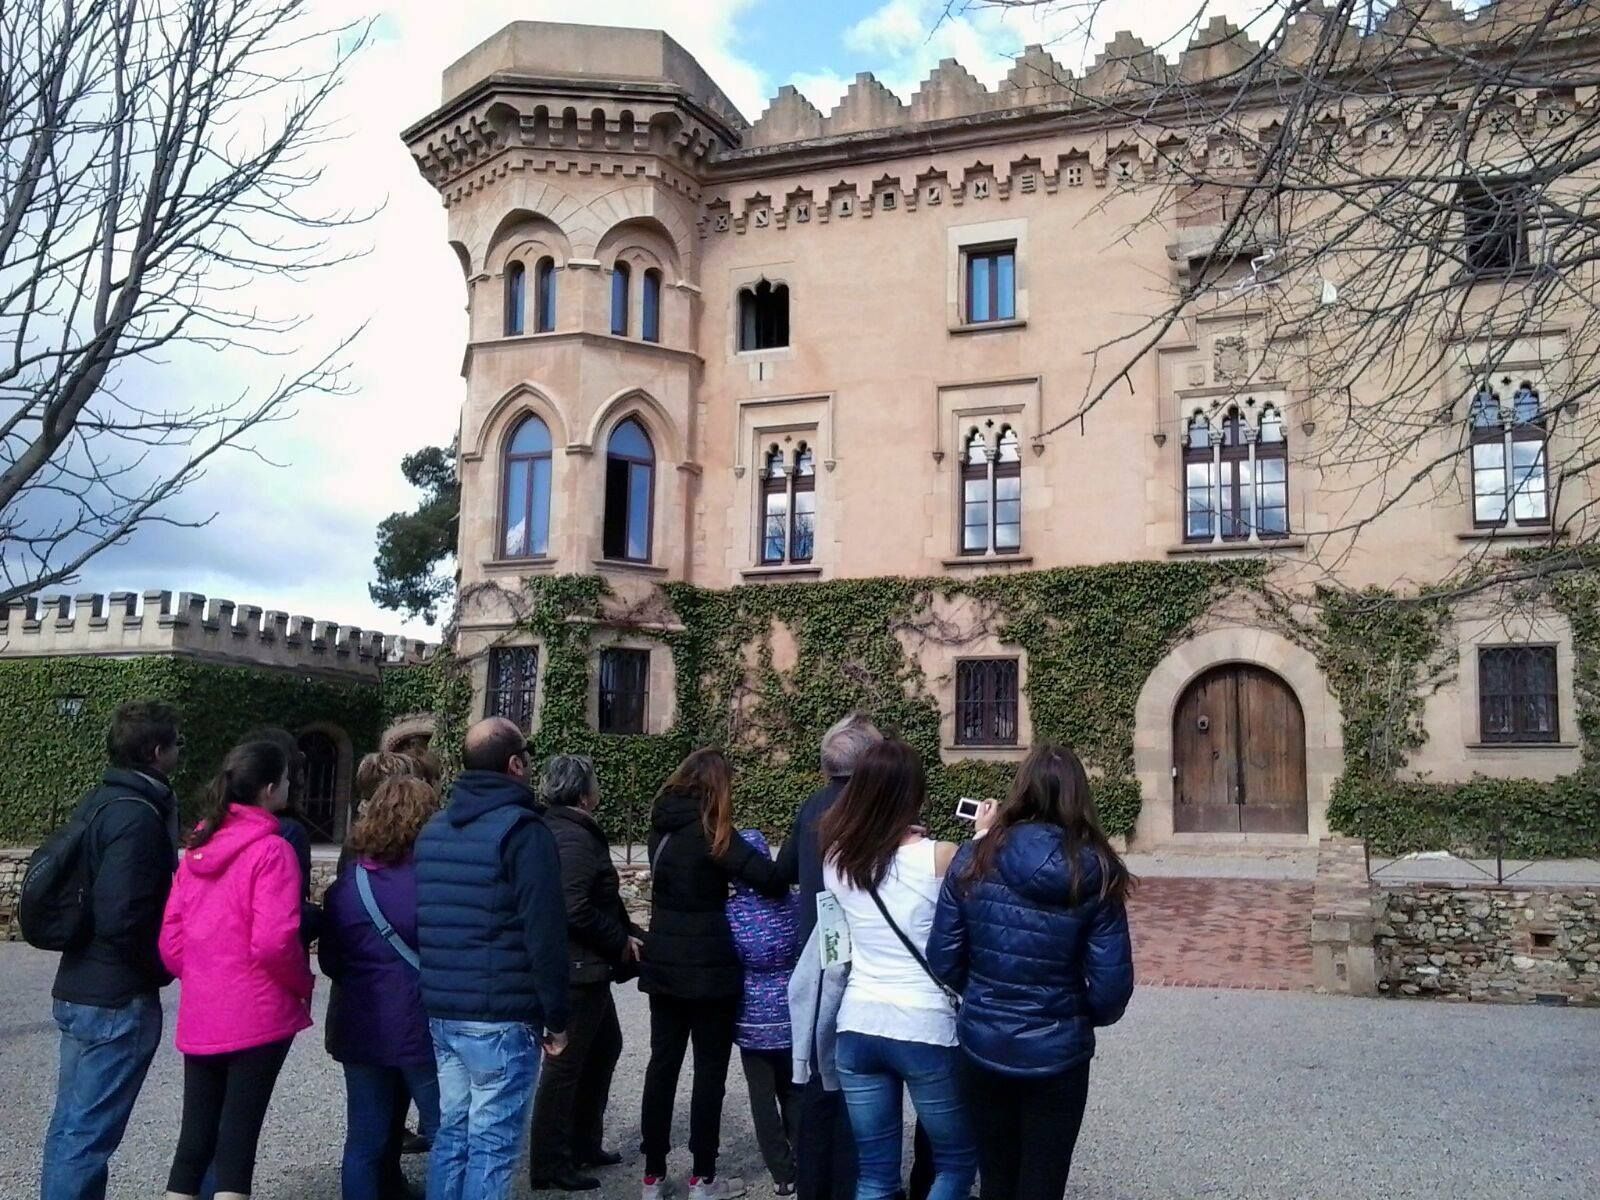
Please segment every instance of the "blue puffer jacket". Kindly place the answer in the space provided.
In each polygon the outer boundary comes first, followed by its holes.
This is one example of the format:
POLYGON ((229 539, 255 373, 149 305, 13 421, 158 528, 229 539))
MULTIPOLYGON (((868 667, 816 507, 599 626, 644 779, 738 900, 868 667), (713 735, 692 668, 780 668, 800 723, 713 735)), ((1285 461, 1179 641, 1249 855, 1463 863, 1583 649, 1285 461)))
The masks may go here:
POLYGON ((1096 1028, 1120 1019, 1133 991, 1132 953, 1125 906, 1098 901, 1102 874, 1093 851, 1081 850, 1080 904, 1069 904, 1070 882, 1063 831, 1052 825, 1025 823, 1010 829, 991 874, 976 882, 965 880, 974 845, 960 849, 945 880, 926 952, 931 968, 964 997, 957 1030, 963 1051, 981 1067, 1009 1076, 1057 1075, 1093 1057, 1096 1028))

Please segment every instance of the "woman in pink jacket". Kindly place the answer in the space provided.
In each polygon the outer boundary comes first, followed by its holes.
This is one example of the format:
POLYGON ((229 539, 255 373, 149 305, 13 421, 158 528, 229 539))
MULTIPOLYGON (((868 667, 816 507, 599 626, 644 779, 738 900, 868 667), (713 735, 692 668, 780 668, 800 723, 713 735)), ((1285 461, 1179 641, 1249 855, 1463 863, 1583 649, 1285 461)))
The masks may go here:
POLYGON ((167 967, 182 982, 175 1043, 184 1056, 184 1093, 181 1131, 168 1182, 168 1200, 198 1196, 208 1166, 214 1166, 217 1200, 249 1197, 260 1134, 274 1085, 295 1034, 309 1026, 313 980, 300 938, 301 875, 292 847, 280 836, 277 815, 288 799, 288 763, 282 748, 267 742, 249 742, 231 750, 207 796, 208 814, 190 837, 165 913, 159 948, 167 967))

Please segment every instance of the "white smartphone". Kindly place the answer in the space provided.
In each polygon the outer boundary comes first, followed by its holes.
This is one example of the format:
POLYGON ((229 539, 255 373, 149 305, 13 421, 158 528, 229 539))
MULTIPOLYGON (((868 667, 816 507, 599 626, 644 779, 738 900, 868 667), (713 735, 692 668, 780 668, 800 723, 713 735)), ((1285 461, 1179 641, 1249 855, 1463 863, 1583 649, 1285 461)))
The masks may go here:
POLYGON ((975 798, 963 797, 958 799, 955 812, 956 818, 967 821, 976 821, 982 806, 982 801, 975 798))

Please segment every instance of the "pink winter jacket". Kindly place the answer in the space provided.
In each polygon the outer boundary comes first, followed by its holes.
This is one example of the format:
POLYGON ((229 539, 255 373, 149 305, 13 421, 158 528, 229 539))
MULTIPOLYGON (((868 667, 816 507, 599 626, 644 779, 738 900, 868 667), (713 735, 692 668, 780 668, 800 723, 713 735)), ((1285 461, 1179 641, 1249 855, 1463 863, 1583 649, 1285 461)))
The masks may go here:
POLYGON ((284 1040, 309 1027, 313 979, 300 938, 301 876, 293 849, 278 833, 278 818, 254 806, 233 805, 221 827, 205 844, 184 854, 165 912, 158 948, 168 969, 182 983, 175 1045, 184 1054, 205 1055, 233 1052, 284 1040))

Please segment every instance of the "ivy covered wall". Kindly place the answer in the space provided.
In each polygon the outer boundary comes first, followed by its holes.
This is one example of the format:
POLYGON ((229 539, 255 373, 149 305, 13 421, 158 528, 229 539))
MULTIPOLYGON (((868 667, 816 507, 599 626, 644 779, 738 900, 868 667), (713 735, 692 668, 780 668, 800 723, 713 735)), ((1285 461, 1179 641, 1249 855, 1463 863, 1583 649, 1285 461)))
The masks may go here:
POLYGON ((178 707, 186 744, 181 764, 173 782, 178 796, 191 814, 227 750, 253 727, 276 724, 295 732, 318 721, 337 725, 349 734, 356 756, 375 746, 381 731, 381 703, 377 683, 346 682, 288 671, 219 665, 189 658, 154 655, 128 658, 74 657, 0 660, 0 741, 7 749, 8 768, 0 803, 0 844, 28 844, 53 828, 104 769, 106 729, 115 706, 129 699, 162 699, 178 707), (83 696, 82 709, 74 718, 59 712, 58 697, 83 696))

